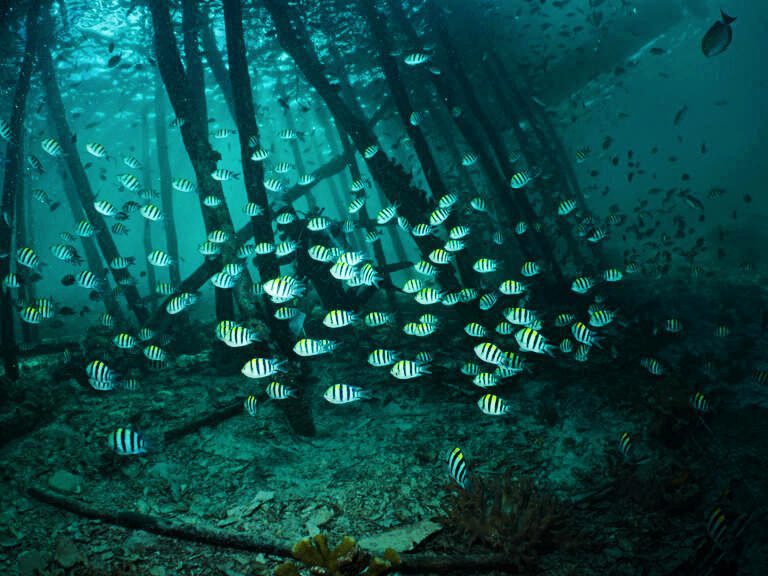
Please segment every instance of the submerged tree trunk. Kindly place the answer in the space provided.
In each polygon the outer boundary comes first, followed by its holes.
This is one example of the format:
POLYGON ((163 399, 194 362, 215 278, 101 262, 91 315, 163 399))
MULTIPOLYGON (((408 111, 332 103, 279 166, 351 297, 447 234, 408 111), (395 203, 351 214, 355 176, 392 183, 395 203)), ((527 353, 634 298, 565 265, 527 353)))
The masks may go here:
MULTIPOLYGON (((63 156, 66 162, 82 207, 88 220, 96 229, 95 237, 105 261, 109 262, 120 256, 109 227, 102 216, 94 207, 95 196, 92 191, 91 186, 80 159, 79 153, 74 143, 73 135, 68 125, 54 66, 49 48, 45 47, 39 51, 39 60, 50 116, 56 131, 59 143, 63 150, 63 156)), ((146 320, 148 313, 142 302, 136 286, 130 284, 122 287, 122 292, 130 309, 140 324, 146 320)), ((110 268, 116 283, 123 277, 119 272, 110 268)), ((51 30, 50 24, 46 29, 51 30)), ((98 273, 99 269, 91 272, 98 273)))
MULTIPOLYGON (((274 243, 274 235, 271 227, 272 215, 264 185, 264 172, 262 163, 252 161, 250 157, 253 150, 260 145, 259 131, 255 115, 243 33, 241 0, 224 0, 223 4, 229 65, 229 79, 237 96, 234 100, 234 115, 238 130, 244 183, 248 200, 262 206, 263 214, 251 218, 255 243, 263 242, 274 243)), ((316 434, 308 394, 304 394, 296 403, 283 403, 284 412, 294 432, 309 436, 316 434)), ((274 317, 274 307, 269 299, 265 299, 267 312, 266 319, 274 342, 283 356, 289 356, 292 346, 292 338, 287 326, 274 317)), ((260 277, 262 282, 278 276, 280 271, 276 256, 272 254, 265 254, 257 259, 260 277)), ((299 362, 298 369, 303 374, 306 366, 299 362)))
POLYGON ((227 66, 224 62, 223 57, 217 45, 213 29, 212 22, 205 8, 201 8, 201 36, 203 48, 206 60, 216 81, 223 93, 225 102, 233 119, 236 119, 235 101, 233 95, 233 86, 231 82, 231 78, 227 73, 227 66))
MULTIPOLYGON (((145 190, 151 190, 150 144, 149 139, 148 114, 148 106, 145 106, 142 115, 141 127, 143 172, 142 170, 143 183, 142 185, 145 190)), ((155 291, 156 279, 155 270, 154 266, 147 265, 148 299, 149 302, 153 302, 157 299, 157 295, 155 291)), ((152 228, 153 222, 145 217, 144 219, 143 243, 145 253, 148 254, 152 251, 152 228)))
MULTIPOLYGON (((60 175, 64 192, 72 215, 73 221, 77 222, 87 217, 81 205, 81 200, 76 190, 73 182, 65 168, 60 166, 60 175)), ((82 245, 88 269, 92 270, 103 270, 108 265, 103 260, 98 246, 93 238, 82 238, 82 245)), ((125 325, 125 316, 115 296, 111 290, 106 290, 101 293, 103 303, 106 309, 113 317, 117 325, 125 325)))
MULTIPOLYGON (((183 33, 187 71, 183 68, 166 0, 149 0, 148 4, 152 15, 155 51, 159 70, 177 118, 182 119, 181 135, 196 176, 200 206, 207 235, 216 230, 221 230, 230 236, 229 240, 221 245, 221 255, 214 259, 218 266, 235 260, 234 229, 223 194, 221 184, 210 176, 216 169, 221 155, 210 146, 207 129, 207 111, 203 70, 198 41, 200 25, 196 3, 192 0, 183 0, 183 33), (202 201, 209 196, 217 197, 222 201, 218 207, 207 207, 202 201)), ((233 319, 234 314, 233 290, 215 288, 216 302, 216 316, 218 320, 233 319)), ((249 277, 246 269, 242 275, 249 277)))
POLYGON ((437 35, 445 47, 447 56, 445 60, 451 70, 452 75, 458 83, 469 109, 485 133, 485 137, 494 153, 504 175, 505 187, 496 191, 506 207, 516 206, 513 213, 519 211, 531 227, 528 233, 535 239, 542 256, 550 267, 558 283, 563 283, 562 270, 549 239, 546 235, 537 231, 533 225, 538 219, 528 198, 523 194, 512 194, 507 184, 514 173, 508 151, 501 138, 498 128, 491 120, 478 100, 473 86, 466 74, 460 59, 460 54, 452 43, 441 12, 434 0, 427 0, 426 6, 437 35))
MULTIPOLYGON (((292 7, 281 0, 264 0, 264 4, 270 13, 277 31, 277 36, 282 46, 292 57, 306 78, 315 88, 328 107, 336 122, 346 131, 360 153, 371 145, 379 145, 375 135, 367 122, 359 116, 345 103, 326 77, 322 65, 312 49, 312 42, 299 22, 291 17, 292 7)), ((370 172, 391 203, 402 202, 401 213, 412 223, 422 222, 429 215, 429 207, 425 192, 413 185, 411 178, 401 165, 392 160, 379 146, 379 151, 366 160, 370 172)), ((435 238, 414 238, 424 256, 443 245, 435 238)), ((443 286, 448 288, 455 287, 458 283, 449 270, 440 266, 440 279, 443 286)))
MULTIPOLYGON (((16 240, 15 247, 26 246, 33 247, 37 246, 35 239, 33 215, 32 210, 32 193, 22 193, 16 202, 15 233, 16 240)), ((29 348, 38 341, 39 337, 38 325, 22 322, 21 325, 23 343, 29 348)), ((26 302, 34 302, 37 296, 36 283, 27 283, 20 288, 23 292, 23 300, 26 302)), ((21 187, 28 186, 28 181, 21 187)))
MULTIPOLYGON (((465 113, 455 114, 456 109, 463 112, 464 102, 454 90, 443 76, 430 74, 430 79, 439 97, 444 104, 453 119, 455 124, 471 149, 478 157, 479 164, 489 181, 494 192, 495 205, 504 207, 508 226, 512 227, 522 218, 522 214, 514 200, 505 198, 509 191, 509 186, 493 156, 488 149, 485 137, 481 134, 476 125, 465 113)), ((395 20, 399 22, 400 29, 412 45, 419 45, 421 41, 410 23, 400 2, 396 0, 390 0, 389 4, 391 12, 395 20)), ((514 235, 523 257, 529 259, 534 256, 534 250, 522 236, 514 235)))
MULTIPOLYGON (((157 147, 157 155, 160 185, 160 194, 163 212, 165 216, 163 223, 166 240, 166 251, 175 262, 179 262, 178 238, 177 234, 171 180, 172 182, 168 148, 168 141, 165 106, 165 100, 166 96, 163 90, 162 80, 158 74, 155 78, 155 131, 157 147)), ((178 266, 172 266, 168 268, 172 286, 177 290, 181 282, 180 271, 178 266)))
MULTIPOLYGON (((431 190, 434 201, 446 195, 448 192, 428 143, 420 127, 416 124, 410 121, 411 114, 415 111, 411 103, 406 87, 402 80, 397 62, 392 55, 394 49, 389 31, 384 18, 376 9, 374 0, 359 0, 368 24, 378 48, 378 54, 381 66, 400 117, 401 122, 412 143, 425 178, 431 190)), ((469 262, 459 254, 455 260, 462 286, 472 277, 472 271, 469 262)), ((455 223, 456 216, 455 212, 447 224, 455 223)))
MULTIPOLYGON (((289 141, 289 145, 293 156, 297 173, 301 177, 307 173, 305 164, 298 137, 289 141)), ((292 111, 289 105, 288 109, 283 109, 283 116, 285 120, 285 127, 290 130, 296 131, 296 126, 292 111)), ((277 78, 277 90, 284 102, 288 102, 289 99, 286 88, 280 77, 277 78)), ((309 212, 313 213, 317 210, 318 206, 313 194, 307 192, 306 196, 309 212)))
MULTIPOLYGON (((326 179, 335 175, 342 171, 346 165, 343 156, 339 156, 328 161, 315 172, 316 180, 308 186, 294 186, 285 192, 284 199, 290 204, 294 199, 302 197, 307 191, 326 179)), ((205 259, 192 273, 187 276, 177 289, 177 292, 195 292, 216 272, 219 265, 215 260, 205 259)), ((153 313, 147 325, 159 330, 168 325, 171 318, 165 311, 165 306, 172 296, 168 296, 153 313)), ((234 243, 238 245, 243 244, 253 237, 253 232, 251 222, 239 228, 234 236, 234 243)))
POLYGON ((15 253, 13 245, 13 220, 16 203, 19 202, 23 183, 23 127, 26 109, 26 104, 34 63, 39 31, 37 22, 42 0, 30 0, 26 24, 27 40, 23 59, 14 93, 10 122, 11 136, 6 146, 6 161, 3 186, 0 223, 0 252, 4 252, 9 256, 0 259, 0 290, 4 291, 0 304, 0 320, 2 324, 1 343, 6 377, 12 380, 19 379, 18 350, 15 334, 15 318, 10 289, 1 285, 10 271, 11 262, 15 253))

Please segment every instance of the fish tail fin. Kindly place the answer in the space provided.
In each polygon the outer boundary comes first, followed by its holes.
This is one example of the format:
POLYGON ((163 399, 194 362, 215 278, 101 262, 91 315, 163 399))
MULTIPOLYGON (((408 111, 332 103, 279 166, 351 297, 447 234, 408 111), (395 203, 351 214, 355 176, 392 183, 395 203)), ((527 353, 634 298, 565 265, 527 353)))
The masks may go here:
POLYGON ((735 21, 737 17, 732 17, 728 15, 721 9, 721 14, 722 20, 724 24, 728 25, 735 21))

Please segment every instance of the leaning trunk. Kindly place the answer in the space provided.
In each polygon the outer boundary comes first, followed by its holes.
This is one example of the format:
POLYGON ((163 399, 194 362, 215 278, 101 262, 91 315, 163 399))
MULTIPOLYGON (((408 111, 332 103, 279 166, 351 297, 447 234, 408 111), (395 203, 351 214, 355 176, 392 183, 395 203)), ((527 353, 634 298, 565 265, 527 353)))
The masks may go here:
MULTIPOLYGON (((81 205, 89 222, 96 228, 95 237, 105 260, 109 262, 120 256, 109 227, 102 216, 94 207, 95 198, 75 144, 72 132, 69 127, 57 80, 54 66, 49 48, 45 47, 39 51, 39 60, 49 111, 64 157, 81 205)), ((140 324, 147 318, 147 311, 143 305, 137 288, 130 283, 121 289, 128 305, 140 324)), ((111 270, 116 283, 122 278, 122 271, 111 270)))
MULTIPOLYGON (((26 101, 29 90, 39 32, 37 24, 41 0, 31 0, 27 17, 27 43, 14 94, 12 112, 10 120, 11 138, 7 144, 2 199, 2 218, 0 218, 0 251, 8 254, 8 258, 0 258, 0 283, 4 280, 10 272, 11 260, 15 251, 12 246, 13 234, 13 218, 16 204, 19 200, 23 183, 23 152, 22 148, 23 138, 22 134, 26 108, 26 101)), ((19 375, 17 355, 18 351, 14 329, 14 312, 10 290, 0 286, 1 290, 7 290, 0 302, 0 320, 2 324, 2 333, 1 344, 6 377, 16 381, 19 375)))
MULTIPOLYGON (((366 160, 370 172, 388 199, 391 203, 402 202, 401 213, 412 223, 421 222, 430 211, 425 192, 413 185, 411 177, 401 165, 389 158, 381 148, 369 124, 345 103, 326 77, 321 63, 312 49, 313 45, 298 19, 291 20, 291 7, 280 0, 264 0, 265 5, 271 14, 281 45, 292 57, 306 78, 315 88, 328 107, 335 120, 348 134, 361 154, 367 148, 372 145, 378 146, 379 151, 366 160)), ((415 238, 416 242, 425 257, 433 250, 442 246, 438 239, 432 238, 415 238)), ((459 284, 447 268, 440 267, 440 279, 443 286, 452 287, 459 284)))
MULTIPOLYGON (((178 238, 175 225, 174 208, 171 179, 171 172, 168 151, 168 141, 166 120, 165 103, 166 96, 162 89, 162 79, 156 75, 155 82, 155 129, 160 187, 160 197, 165 218, 163 223, 166 240, 166 250, 173 260, 179 262, 178 238)), ((180 271, 178 266, 171 266, 169 270, 171 285, 177 289, 181 283, 180 271)))

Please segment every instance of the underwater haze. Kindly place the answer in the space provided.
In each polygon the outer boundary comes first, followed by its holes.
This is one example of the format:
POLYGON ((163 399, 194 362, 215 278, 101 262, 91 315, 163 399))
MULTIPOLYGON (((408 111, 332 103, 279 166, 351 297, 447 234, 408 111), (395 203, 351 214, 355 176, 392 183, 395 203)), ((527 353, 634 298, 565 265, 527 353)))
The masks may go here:
POLYGON ((371 576, 389 574, 612 576, 763 576, 768 573, 768 449, 768 238, 765 164, 768 78, 763 60, 768 3, 741 0, 436 0, 13 0, 0 5, 0 475, 0 575, 371 576))

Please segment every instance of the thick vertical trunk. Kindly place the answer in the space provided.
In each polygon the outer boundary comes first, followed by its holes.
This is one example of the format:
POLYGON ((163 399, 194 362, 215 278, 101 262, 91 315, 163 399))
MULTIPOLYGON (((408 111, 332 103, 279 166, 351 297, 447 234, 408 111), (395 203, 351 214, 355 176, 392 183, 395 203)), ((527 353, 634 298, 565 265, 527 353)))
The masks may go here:
MULTIPOLYGON (((0 221, 0 251, 8 254, 8 258, 0 258, 0 284, 9 272, 15 250, 12 244, 13 236, 13 221, 16 204, 19 200, 23 183, 23 127, 26 109, 27 96, 29 91, 39 33, 37 22, 40 9, 41 0, 31 0, 27 16, 27 40, 25 52, 14 93, 12 111, 10 120, 11 138, 6 147, 5 164, 0 221)), ((0 286, 5 292, 0 300, 0 321, 2 325, 1 339, 3 359, 6 377, 14 381, 19 377, 14 311, 10 290, 0 286)))
MULTIPOLYGON (((379 145, 374 133, 364 118, 355 113, 334 88, 325 75, 323 67, 313 49, 313 45, 302 25, 295 19, 291 18, 292 6, 280 0, 262 0, 272 17, 281 46, 290 54, 305 77, 314 87, 327 106, 335 120, 351 138, 360 154, 370 145, 379 145)), ((366 160, 370 172, 390 203, 401 203, 400 212, 412 223, 424 222, 430 211, 425 192, 414 185, 410 176, 401 165, 392 160, 379 146, 379 152, 366 160)), ((424 256, 442 245, 437 239, 428 237, 414 239, 424 256)), ((440 266, 439 278, 444 287, 453 288, 459 284, 449 269, 440 266)))
MULTIPOLYGON (((234 230, 220 183, 212 178, 211 174, 216 170, 220 154, 211 147, 207 131, 207 111, 203 70, 198 41, 200 26, 196 3, 192 0, 184 0, 182 4, 184 45, 187 68, 185 73, 174 34, 166 0, 149 0, 148 4, 152 15, 155 51, 160 72, 176 116, 182 119, 181 135, 196 176, 199 201, 207 234, 218 229, 230 235, 230 240, 222 244, 221 255, 211 262, 221 267, 223 262, 235 261, 234 230), (223 200, 218 207, 208 207, 203 204, 203 199, 208 196, 214 196, 223 200)), ((219 320, 234 318, 234 304, 233 291, 215 288, 216 300, 216 315, 219 320)))
MULTIPOLYGON (((244 185, 248 200, 264 208, 262 214, 251 218, 252 237, 256 243, 275 243, 275 238, 271 225, 272 213, 264 185, 264 171, 262 162, 255 162, 250 159, 253 150, 260 146, 260 132, 256 120, 250 76, 247 62, 240 0, 225 0, 223 4, 229 72, 228 81, 237 96, 232 102, 235 121, 237 125, 244 185)), ((282 352, 287 353, 291 345, 290 336, 283 324, 275 320, 271 303, 267 302, 266 320, 282 352)), ((276 257, 273 253, 257 257, 260 278, 262 282, 280 275, 280 268, 276 257)))
MULTIPOLYGON (((165 217, 163 224, 166 240, 166 252, 177 262, 179 261, 178 238, 176 230, 176 226, 172 188, 172 179, 169 158, 165 103, 166 96, 163 89, 162 79, 157 75, 155 79, 155 131, 157 147, 157 156, 160 185, 160 194, 162 206, 165 217)), ((171 284, 177 288, 181 283, 180 271, 178 266, 171 266, 169 270, 171 284)))
MULTIPOLYGON (((39 60, 51 120, 55 128, 58 141, 63 150, 63 156, 65 160, 81 205, 89 222, 96 228, 95 237, 105 261, 109 262, 120 255, 110 231, 103 217, 94 207, 95 197, 84 169, 71 131, 67 122, 66 115, 50 51, 46 46, 39 50, 39 60)), ((122 292, 130 309, 136 317, 139 323, 143 323, 148 314, 142 302, 137 288, 133 285, 123 286, 122 292)), ((122 271, 111 270, 116 282, 121 278, 122 271)), ((98 274, 98 269, 92 271, 98 274)), ((46 26, 47 31, 52 28, 46 26)))

